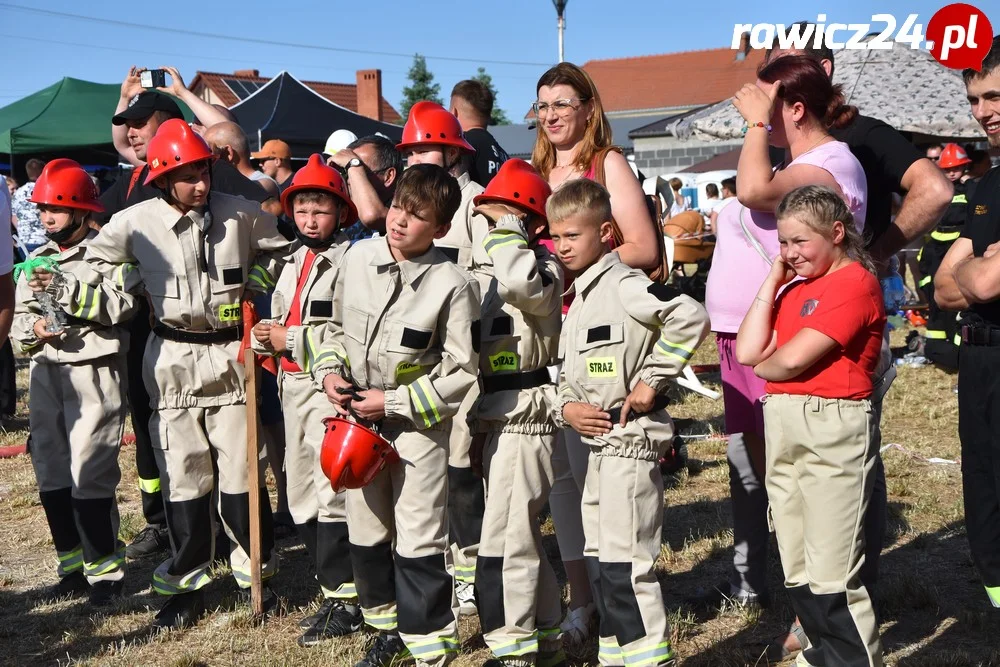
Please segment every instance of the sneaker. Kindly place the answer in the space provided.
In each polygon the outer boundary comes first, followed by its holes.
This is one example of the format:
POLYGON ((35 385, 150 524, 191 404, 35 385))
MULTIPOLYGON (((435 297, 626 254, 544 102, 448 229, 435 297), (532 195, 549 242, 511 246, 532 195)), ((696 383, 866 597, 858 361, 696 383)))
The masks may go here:
POLYGON ((316 612, 310 615, 305 617, 299 621, 298 626, 302 629, 306 629, 310 628, 327 617, 337 603, 343 601, 331 597, 325 598, 316 612))
POLYGON ((475 615, 478 613, 474 587, 473 583, 463 582, 459 582, 456 586, 456 594, 459 604, 459 616, 475 615))
MULTIPOLYGON (((305 631, 297 640, 298 645, 302 647, 310 647, 332 638, 346 636, 357 632, 364 624, 363 616, 359 606, 334 599, 333 604, 328 606, 326 602, 320 608, 329 607, 328 613, 322 616, 305 631)), ((312 616, 318 616, 318 612, 312 616)))
POLYGON ((121 597, 124 584, 124 578, 116 581, 108 581, 104 580, 98 581, 91 585, 90 589, 89 604, 95 607, 103 607, 108 606, 121 597))
POLYGON ((520 657, 509 657, 504 659, 497 658, 493 658, 486 660, 481 667, 534 667, 534 661, 520 657))
POLYGON ((204 597, 201 590, 169 596, 167 601, 155 617, 152 624, 153 631, 168 630, 178 630, 193 624, 205 613, 204 597))
POLYGON ((769 598, 765 592, 761 594, 734 588, 729 581, 724 581, 708 590, 698 589, 695 597, 688 600, 690 605, 700 612, 716 611, 727 605, 733 606, 765 608, 769 606, 769 598))
POLYGON ((563 640, 572 644, 583 644, 586 640, 590 638, 594 619, 596 612, 596 607, 594 603, 590 603, 587 605, 568 611, 566 617, 560 626, 563 640))
MULTIPOLYGON (((262 587, 263 617, 266 618, 274 615, 279 605, 280 599, 266 583, 262 587)), ((250 588, 240 588, 237 593, 238 603, 252 606, 252 596, 250 588)))
POLYGON ((397 632, 380 632, 362 660, 355 664, 355 667, 388 667, 411 659, 410 653, 397 632))
POLYGON ((126 558, 131 559, 137 559, 151 556, 168 551, 170 547, 168 533, 165 526, 149 525, 137 534, 133 540, 126 548, 126 558))
POLYGON ((90 590, 90 586, 86 579, 85 575, 80 571, 75 571, 66 576, 61 578, 58 583, 44 589, 41 593, 42 599, 47 600, 73 599, 80 598, 88 594, 90 590))

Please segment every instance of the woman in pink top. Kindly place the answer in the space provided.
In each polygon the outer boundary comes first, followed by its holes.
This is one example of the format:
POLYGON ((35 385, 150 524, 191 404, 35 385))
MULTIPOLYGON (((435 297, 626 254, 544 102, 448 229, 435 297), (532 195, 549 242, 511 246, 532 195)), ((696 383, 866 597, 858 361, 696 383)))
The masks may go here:
POLYGON ((826 128, 847 125, 858 110, 844 105, 840 87, 833 85, 820 65, 808 57, 790 56, 777 59, 759 71, 757 82, 738 90, 733 103, 748 123, 736 177, 738 201, 724 208, 718 215, 716 234, 717 240, 707 284, 706 304, 717 339, 722 377, 730 472, 730 483, 734 524, 734 572, 728 580, 705 594, 704 603, 723 596, 744 602, 765 602, 768 531, 766 515, 767 499, 763 483, 764 459, 762 399, 765 382, 754 375, 753 368, 740 365, 735 358, 735 336, 779 250, 774 209, 785 194, 803 185, 827 185, 843 198, 861 231, 866 213, 867 188, 864 171, 845 143, 834 140, 826 128), (786 149, 786 162, 773 170, 769 157, 769 145, 786 149))

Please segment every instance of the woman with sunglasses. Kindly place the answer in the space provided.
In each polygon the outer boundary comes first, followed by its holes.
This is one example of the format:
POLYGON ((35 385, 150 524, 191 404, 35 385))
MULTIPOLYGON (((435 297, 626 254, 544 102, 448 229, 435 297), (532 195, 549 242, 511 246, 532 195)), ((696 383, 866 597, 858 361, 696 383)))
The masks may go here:
MULTIPOLYGON (((576 65, 564 62, 552 67, 542 75, 537 84, 537 101, 533 106, 538 129, 531 163, 554 190, 569 181, 580 178, 599 180, 597 162, 603 155, 604 185, 610 191, 613 217, 621 230, 623 241, 615 247, 623 263, 639 269, 653 269, 659 260, 655 226, 649 215, 641 185, 622 154, 616 150, 606 151, 612 144, 612 131, 595 84, 588 74, 576 65)), ((581 513, 582 491, 586 475, 588 448, 579 441, 579 436, 573 430, 563 430, 553 460, 557 475, 550 496, 550 505, 570 590, 569 610, 562 626, 566 640, 582 643, 591 634, 596 608, 583 556, 584 542, 581 513)))

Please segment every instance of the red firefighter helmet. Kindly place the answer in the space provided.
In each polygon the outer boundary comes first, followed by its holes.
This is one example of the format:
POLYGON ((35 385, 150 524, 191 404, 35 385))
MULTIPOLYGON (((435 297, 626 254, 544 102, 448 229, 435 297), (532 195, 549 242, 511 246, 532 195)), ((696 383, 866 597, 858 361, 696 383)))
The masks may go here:
POLYGON ((30 202, 38 204, 86 210, 103 213, 104 209, 98 198, 98 190, 90 177, 76 161, 65 158, 60 158, 48 162, 36 182, 30 202))
POLYGON ((944 148, 937 163, 941 169, 946 169, 971 164, 971 160, 964 149, 956 143, 948 143, 944 148))
POLYGON ((388 462, 398 461, 398 454, 387 441, 373 431, 357 423, 337 417, 323 419, 323 423, 326 428, 320 454, 322 470, 331 482, 333 488, 336 492, 361 488, 369 484, 388 462))
POLYGON ((349 208, 346 224, 353 224, 358 218, 357 210, 348 193, 342 176, 336 169, 324 163, 321 154, 312 154, 306 165, 300 169, 294 174, 291 185, 282 192, 281 201, 286 217, 293 219, 292 205, 294 193, 305 190, 320 190, 331 194, 345 202, 349 208))
POLYGON ((149 172, 144 184, 149 185, 157 178, 182 166, 214 158, 213 154, 205 140, 193 131, 183 119, 169 119, 160 125, 147 147, 147 161, 149 172))
POLYGON ((457 147, 468 152, 475 152, 474 147, 466 141, 459 121, 453 114, 437 103, 426 101, 420 101, 412 106, 402 133, 401 142, 395 147, 400 151, 419 145, 440 145, 457 147))
POLYGON ((474 197, 473 202, 476 207, 483 202, 492 200, 507 203, 530 211, 544 218, 546 217, 545 204, 551 193, 551 189, 547 182, 541 178, 531 165, 524 160, 513 158, 504 162, 497 173, 489 183, 484 192, 474 197))

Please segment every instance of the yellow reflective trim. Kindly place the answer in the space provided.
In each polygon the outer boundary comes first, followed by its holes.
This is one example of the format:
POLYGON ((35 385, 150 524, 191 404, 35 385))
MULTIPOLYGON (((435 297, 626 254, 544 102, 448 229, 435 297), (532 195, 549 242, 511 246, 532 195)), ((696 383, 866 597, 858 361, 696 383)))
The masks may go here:
POLYGON ((961 340, 961 335, 957 333, 956 333, 953 339, 953 344, 957 346, 960 346, 962 341, 961 340))
POLYGON ((139 478, 138 485, 140 490, 148 494, 153 494, 161 492, 161 483, 159 478, 151 479, 147 479, 139 478))
POLYGON ((953 196, 952 201, 953 204, 967 204, 968 202, 967 197, 965 193, 960 193, 962 194, 957 194, 953 196))
POLYGON ((933 276, 925 276, 919 281, 918 286, 919 287, 924 287, 929 284, 933 281, 933 276))
POLYGON ((945 340, 947 337, 945 330, 939 330, 927 329, 925 333, 925 338, 935 340, 945 340))
POLYGON ((961 236, 961 232, 957 231, 953 232, 941 232, 936 230, 930 233, 931 238, 935 240, 944 242, 953 241, 961 236))
POLYGON ((488 255, 492 257, 495 251, 500 248, 511 246, 515 247, 520 246, 526 247, 527 243, 519 234, 511 233, 500 235, 490 234, 484 241, 484 247, 488 255))
POLYGON ((425 388, 426 397, 435 419, 434 423, 438 423, 442 421, 442 419, 439 413, 433 398, 432 387, 427 376, 423 376, 416 382, 425 388))

